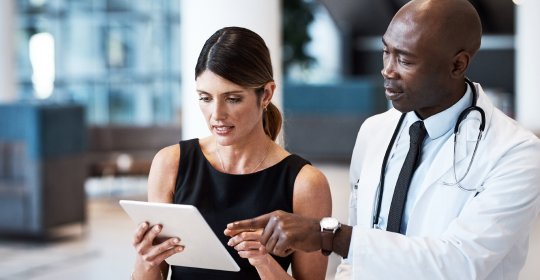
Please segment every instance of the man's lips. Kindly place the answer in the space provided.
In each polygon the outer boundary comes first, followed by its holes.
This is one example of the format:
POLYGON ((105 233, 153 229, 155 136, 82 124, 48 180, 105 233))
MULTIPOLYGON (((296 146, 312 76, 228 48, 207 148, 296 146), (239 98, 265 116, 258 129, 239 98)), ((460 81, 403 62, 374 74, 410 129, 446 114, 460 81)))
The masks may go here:
POLYGON ((385 94, 387 99, 393 101, 391 100, 395 100, 402 96, 403 92, 399 89, 389 87, 385 87, 386 91, 385 94))

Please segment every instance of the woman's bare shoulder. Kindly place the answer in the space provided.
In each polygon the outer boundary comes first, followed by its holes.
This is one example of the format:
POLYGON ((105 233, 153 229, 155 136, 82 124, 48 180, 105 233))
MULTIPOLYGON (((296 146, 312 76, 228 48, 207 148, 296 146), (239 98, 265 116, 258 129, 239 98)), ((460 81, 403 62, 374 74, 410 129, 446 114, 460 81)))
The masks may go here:
POLYGON ((172 145, 164 148, 159 151, 155 156, 152 162, 152 167, 157 169, 160 171, 170 171, 171 169, 178 170, 180 157, 180 144, 175 144, 177 145, 172 145))
POLYGON ((312 166, 313 165, 306 164, 300 171, 296 178, 295 185, 295 190, 297 189, 301 192, 312 193, 318 191, 329 191, 329 184, 327 179, 325 175, 318 169, 312 166))
POLYGON ((177 174, 179 166, 180 156, 180 145, 176 144, 161 149, 155 156, 152 162, 148 182, 148 200, 154 202, 165 202, 172 203, 174 193, 177 174))
POLYGON ((319 219, 323 217, 327 217, 331 215, 332 207, 331 193, 328 181, 325 175, 318 169, 308 164, 306 164, 299 173, 295 181, 293 197, 293 209, 294 213, 319 219))

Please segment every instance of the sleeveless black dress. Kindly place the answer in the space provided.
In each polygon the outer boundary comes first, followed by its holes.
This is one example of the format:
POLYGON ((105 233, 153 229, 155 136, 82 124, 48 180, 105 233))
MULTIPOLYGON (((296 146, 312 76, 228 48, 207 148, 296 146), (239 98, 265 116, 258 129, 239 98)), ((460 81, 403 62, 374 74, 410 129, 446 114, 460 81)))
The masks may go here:
MULTIPOLYGON (((293 213, 293 193, 295 180, 299 172, 305 165, 311 163, 296 155, 290 155, 275 165, 263 170, 250 174, 236 175, 223 173, 215 169, 206 158, 202 152, 198 138, 180 142, 181 153, 174 197, 174 204, 187 204, 196 206, 216 235, 234 259, 241 269, 240 272, 232 272, 176 266, 171 266, 172 273, 171 280, 195 279, 200 280, 211 279, 215 280, 236 279, 260 279, 256 270, 247 259, 240 258, 237 251, 226 244, 230 238, 223 234, 227 224, 232 222, 256 217, 277 210, 293 213)), ((291 262, 291 255, 284 258, 273 256, 283 269, 287 270, 291 262)))

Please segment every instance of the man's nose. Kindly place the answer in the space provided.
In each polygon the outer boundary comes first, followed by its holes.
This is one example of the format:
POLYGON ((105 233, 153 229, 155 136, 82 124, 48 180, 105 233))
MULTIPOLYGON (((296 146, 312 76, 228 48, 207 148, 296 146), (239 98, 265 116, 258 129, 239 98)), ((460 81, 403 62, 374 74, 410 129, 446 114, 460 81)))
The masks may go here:
POLYGON ((393 59, 385 59, 383 68, 381 71, 382 76, 387 79, 392 79, 394 80, 398 78, 399 77, 397 72, 395 71, 394 66, 395 66, 392 60, 393 59))

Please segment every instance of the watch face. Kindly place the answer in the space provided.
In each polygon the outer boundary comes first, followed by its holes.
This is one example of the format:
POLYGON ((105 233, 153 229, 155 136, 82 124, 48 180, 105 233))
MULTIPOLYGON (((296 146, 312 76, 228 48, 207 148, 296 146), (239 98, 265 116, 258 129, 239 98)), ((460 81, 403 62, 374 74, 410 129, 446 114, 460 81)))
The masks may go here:
POLYGON ((336 219, 334 218, 330 218, 326 217, 328 218, 323 218, 320 223, 322 228, 325 229, 335 229, 338 227, 339 223, 340 222, 336 219))

